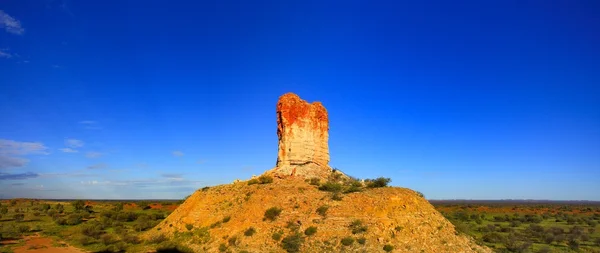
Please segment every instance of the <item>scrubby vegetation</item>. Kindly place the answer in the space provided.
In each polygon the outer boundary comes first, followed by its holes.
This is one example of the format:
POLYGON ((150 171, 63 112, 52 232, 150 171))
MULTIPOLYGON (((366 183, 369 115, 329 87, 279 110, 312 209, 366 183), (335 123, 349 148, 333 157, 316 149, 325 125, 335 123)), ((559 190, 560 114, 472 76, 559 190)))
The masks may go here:
POLYGON ((272 207, 266 210, 264 215, 264 219, 273 221, 274 220, 281 214, 282 210, 281 208, 276 207, 272 207))
MULTIPOLYGON (((155 250, 159 252, 166 252, 170 248, 175 248, 182 252, 192 252, 163 236, 152 237, 145 241, 140 239, 140 234, 154 226, 168 215, 177 206, 175 201, 164 201, 152 203, 142 201, 125 203, 112 201, 97 201, 93 202, 81 200, 71 201, 48 201, 28 199, 14 199, 0 202, 0 239, 18 240, 24 236, 38 235, 59 239, 71 245, 93 252, 122 252, 155 250)), ((13 245, 1 247, 3 251, 10 251, 13 245)))
POLYGON ((600 233, 597 226, 600 221, 600 205, 554 204, 497 202, 477 203, 433 202, 437 209, 449 220, 454 224, 458 232, 466 234, 474 238, 478 243, 489 247, 499 252, 600 252, 600 233))

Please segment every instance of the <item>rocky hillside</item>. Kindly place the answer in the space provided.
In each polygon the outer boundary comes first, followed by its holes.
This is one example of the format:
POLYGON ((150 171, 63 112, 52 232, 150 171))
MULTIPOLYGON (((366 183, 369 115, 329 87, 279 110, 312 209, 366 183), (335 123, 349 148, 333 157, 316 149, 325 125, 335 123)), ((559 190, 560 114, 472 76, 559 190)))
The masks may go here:
POLYGON ((361 188, 362 191, 336 195, 323 190, 301 178, 276 179, 270 183, 249 185, 247 181, 201 189, 197 191, 166 219, 148 233, 148 237, 156 237, 162 234, 190 247, 196 252, 292 252, 385 252, 389 250, 396 252, 491 252, 476 245, 464 236, 457 235, 453 225, 434 209, 430 203, 410 189, 393 187, 373 188, 361 188))

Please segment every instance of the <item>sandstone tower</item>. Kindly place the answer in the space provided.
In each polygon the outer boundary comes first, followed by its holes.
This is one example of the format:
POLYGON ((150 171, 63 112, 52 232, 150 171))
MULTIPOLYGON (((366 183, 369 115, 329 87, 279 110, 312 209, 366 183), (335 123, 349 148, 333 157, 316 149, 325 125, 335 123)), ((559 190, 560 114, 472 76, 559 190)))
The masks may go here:
POLYGON ((325 177, 330 174, 332 169, 328 165, 330 158, 328 144, 328 136, 329 124, 327 111, 323 105, 319 102, 308 103, 297 95, 293 93, 288 93, 281 96, 278 101, 276 109, 277 120, 278 152, 276 167, 267 173, 278 177, 297 176, 306 178, 317 177, 325 177))

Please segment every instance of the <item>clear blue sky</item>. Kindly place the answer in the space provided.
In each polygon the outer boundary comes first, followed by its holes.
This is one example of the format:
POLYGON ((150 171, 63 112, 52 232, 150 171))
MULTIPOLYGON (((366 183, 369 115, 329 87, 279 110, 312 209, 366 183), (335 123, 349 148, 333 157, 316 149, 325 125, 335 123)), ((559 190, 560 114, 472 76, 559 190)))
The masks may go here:
POLYGON ((292 91, 309 101, 322 101, 329 111, 331 165, 359 178, 392 177, 392 184, 421 191, 430 199, 521 199, 600 200, 600 1, 269 1, 250 4, 245 1, 126 1, 8 0, 0 4, 0 197, 81 198, 182 198, 203 186, 227 183, 262 173, 275 165, 277 148, 275 105, 279 95, 292 91))

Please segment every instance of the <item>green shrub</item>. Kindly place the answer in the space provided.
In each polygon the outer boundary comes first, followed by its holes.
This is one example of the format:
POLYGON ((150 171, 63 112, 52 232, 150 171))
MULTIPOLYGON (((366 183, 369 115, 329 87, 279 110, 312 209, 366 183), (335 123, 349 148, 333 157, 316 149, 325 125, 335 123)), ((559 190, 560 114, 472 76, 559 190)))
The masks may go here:
POLYGON ((273 178, 270 176, 265 175, 261 175, 258 179, 259 183, 262 184, 266 184, 271 183, 273 182, 273 178))
POLYGON ((318 186, 320 183, 320 179, 315 177, 316 178, 311 178, 309 182, 310 185, 314 185, 318 186))
POLYGON ((92 244, 96 242, 94 239, 94 238, 84 235, 80 235, 76 240, 78 243, 84 246, 92 244))
POLYGON ((220 252, 224 252, 227 251, 227 246, 223 243, 222 242, 219 246, 219 248, 218 248, 220 252))
POLYGON ((332 200, 337 201, 341 201, 343 199, 342 194, 341 194, 338 192, 334 192, 333 194, 332 192, 331 198, 332 200))
POLYGON ((248 182, 248 186, 249 185, 259 184, 259 180, 255 178, 252 179, 251 178, 248 182))
POLYGON ((352 180, 348 187, 344 190, 344 193, 349 193, 358 192, 362 191, 363 187, 362 183, 357 180, 352 180))
POLYGON ((169 241, 162 243, 157 247, 156 252, 159 253, 177 252, 184 253, 195 253, 192 249, 188 247, 183 245, 179 245, 173 242, 167 242, 169 241))
POLYGON ((83 210, 85 206, 85 202, 82 200, 77 200, 71 203, 71 204, 74 208, 76 211, 83 210))
POLYGON ((25 215, 21 213, 17 213, 13 215, 13 219, 18 222, 23 221, 25 216, 25 215))
POLYGON ((194 228, 193 224, 186 224, 185 227, 188 231, 190 231, 194 228))
POLYGON ((343 187, 343 185, 342 184, 329 181, 320 185, 318 189, 322 191, 333 192, 341 192, 343 187))
POLYGON ((318 207, 316 211, 319 215, 323 216, 326 216, 326 214, 329 208, 329 206, 325 205, 318 207))
POLYGON ((296 232, 295 234, 289 235, 282 240, 281 245, 283 249, 290 253, 300 252, 300 249, 304 241, 304 237, 299 233, 296 232))
POLYGON ((365 237, 361 237, 357 239, 357 242, 362 245, 364 245, 366 243, 366 239, 365 237))
POLYGON ((367 230, 367 226, 363 225, 363 224, 361 220, 354 220, 349 226, 353 234, 357 234, 366 232, 367 230))
POLYGON ((395 231, 399 232, 403 230, 403 227, 401 226, 396 226, 395 229, 395 231))
POLYGON ((369 188, 375 188, 386 187, 391 181, 391 179, 390 178, 378 177, 380 178, 373 179, 369 179, 365 180, 366 186, 369 188))
POLYGON ((222 219, 222 223, 228 223, 226 222, 230 221, 231 217, 229 216, 227 216, 222 219))
POLYGON ((255 228, 251 227, 247 229, 244 233, 245 236, 251 236, 255 234, 256 232, 255 228))
POLYGON ((275 207, 271 207, 265 211, 264 217, 265 219, 273 221, 274 220, 281 214, 282 210, 281 208, 275 207))
POLYGON ((118 241, 118 239, 114 236, 111 234, 105 234, 100 237, 100 241, 105 245, 110 245, 118 241))
POLYGON ((354 239, 351 237, 346 237, 341 240, 342 245, 347 246, 349 246, 353 244, 354 243, 354 239))
POLYGON ((383 250, 387 252, 391 252, 394 248, 392 245, 388 244, 386 244, 385 246, 384 244, 383 250))
POLYGON ((82 221, 82 217, 81 215, 77 213, 73 213, 73 214, 68 215, 66 219, 66 224, 69 225, 77 225, 81 223, 82 221))
POLYGON ((228 239, 228 244, 231 246, 236 246, 237 244, 237 237, 235 236, 233 236, 228 239))
POLYGON ((200 227, 202 228, 195 229, 193 233, 196 236, 198 243, 203 244, 209 242, 211 237, 210 235, 210 231, 208 227, 200 227))
POLYGON ((416 191, 417 195, 422 198, 426 197, 424 195, 424 194, 418 191, 416 191))
POLYGON ((17 229, 19 232, 20 233, 25 233, 30 231, 30 227, 27 225, 19 225, 17 228, 17 229))
POLYGON ((158 244, 163 242, 167 240, 166 236, 164 234, 160 233, 161 234, 153 234, 148 238, 148 242, 152 244, 158 244))
POLYGON ((139 237, 135 235, 127 234, 125 235, 123 235, 122 240, 127 243, 130 244, 139 244, 141 241, 139 237))
POLYGON ((276 241, 279 241, 281 238, 283 234, 283 231, 278 231, 272 234, 272 239, 276 241))
POLYGON ((304 233, 305 235, 310 236, 316 233, 317 231, 317 227, 313 226, 311 226, 307 228, 304 233))
POLYGON ((89 223, 90 224, 85 224, 80 227, 80 233, 87 236, 92 237, 96 239, 100 238, 100 234, 101 235, 105 232, 103 232, 101 227, 100 226, 95 224, 89 223))

